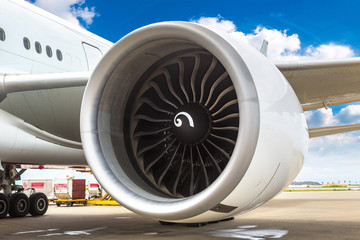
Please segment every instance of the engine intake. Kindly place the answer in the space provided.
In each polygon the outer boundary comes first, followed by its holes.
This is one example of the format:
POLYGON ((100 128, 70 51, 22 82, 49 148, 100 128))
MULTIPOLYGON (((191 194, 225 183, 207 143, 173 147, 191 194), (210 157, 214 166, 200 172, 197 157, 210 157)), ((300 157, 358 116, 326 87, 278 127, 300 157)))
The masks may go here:
POLYGON ((125 140, 132 163, 147 181, 152 183, 156 189, 172 196, 181 198, 191 196, 205 189, 215 181, 227 165, 236 143, 239 124, 239 114, 237 96, 231 80, 227 72, 214 56, 204 50, 190 49, 185 51, 176 52, 160 60, 154 64, 155 68, 145 72, 138 82, 137 86, 132 89, 132 93, 126 107, 129 114, 128 122, 125 122, 125 140))
MULTIPOLYGON (((87 161, 102 186, 118 201, 126 207, 140 214, 166 221, 178 221, 193 222, 195 217, 201 215, 210 220, 225 217, 234 213, 238 206, 225 206, 223 201, 236 190, 253 160, 259 139, 261 120, 261 108, 256 83, 249 67, 239 50, 221 35, 194 23, 170 22, 150 25, 137 30, 121 39, 103 58, 94 71, 88 84, 84 95, 81 114, 81 135, 87 161)), ((254 51, 241 48, 245 57, 251 56, 254 51)), ((282 78, 276 68, 278 78, 282 78)))

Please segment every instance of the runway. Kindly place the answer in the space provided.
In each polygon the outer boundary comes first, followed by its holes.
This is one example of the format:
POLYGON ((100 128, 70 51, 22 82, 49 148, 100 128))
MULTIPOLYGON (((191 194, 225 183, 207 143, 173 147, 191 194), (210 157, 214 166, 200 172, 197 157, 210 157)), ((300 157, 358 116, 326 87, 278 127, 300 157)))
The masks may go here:
POLYGON ((237 217, 232 221, 222 222, 215 224, 211 224, 198 228, 191 228, 184 225, 177 225, 163 226, 154 220, 141 217, 119 206, 84 206, 62 207, 50 206, 46 215, 41 217, 9 218, 0 220, 0 239, 123 239, 209 239, 247 239, 251 240, 272 239, 300 239, 333 240, 360 239, 360 190, 351 192, 290 192, 282 193, 263 206, 251 212, 237 217))

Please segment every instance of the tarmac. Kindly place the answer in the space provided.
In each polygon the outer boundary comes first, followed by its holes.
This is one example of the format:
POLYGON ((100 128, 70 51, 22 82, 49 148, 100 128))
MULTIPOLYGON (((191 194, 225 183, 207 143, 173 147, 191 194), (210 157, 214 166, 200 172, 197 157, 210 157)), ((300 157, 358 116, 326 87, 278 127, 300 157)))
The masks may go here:
POLYGON ((183 224, 165 226, 160 224, 155 220, 142 217, 131 212, 120 206, 84 206, 80 205, 71 207, 50 205, 47 214, 41 217, 7 218, 0 220, 0 239, 114 239, 194 239, 198 240, 205 239, 246 239, 251 240, 274 239, 298 239, 335 240, 360 239, 360 191, 352 191, 348 192, 284 192, 261 207, 243 215, 236 216, 234 220, 212 224, 201 227, 188 227, 183 224))

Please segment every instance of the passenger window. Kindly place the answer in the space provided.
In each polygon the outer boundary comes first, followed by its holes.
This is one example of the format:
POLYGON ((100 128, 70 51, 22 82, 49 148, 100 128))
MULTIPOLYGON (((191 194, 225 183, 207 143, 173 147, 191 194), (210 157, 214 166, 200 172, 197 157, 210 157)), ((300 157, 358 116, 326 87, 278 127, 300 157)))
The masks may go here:
POLYGON ((58 48, 56 51, 57 59, 60 61, 62 61, 63 58, 62 53, 58 48))
POLYGON ((41 54, 42 50, 41 44, 37 41, 35 43, 35 48, 37 53, 40 54, 41 54))
POLYGON ((5 32, 1 27, 0 29, 0 39, 1 41, 5 41, 5 32))
POLYGON ((53 55, 52 50, 50 46, 46 46, 46 52, 48 57, 51 58, 52 56, 53 55))
POLYGON ((23 42, 25 49, 29 50, 31 46, 30 43, 29 39, 25 37, 23 38, 23 42))

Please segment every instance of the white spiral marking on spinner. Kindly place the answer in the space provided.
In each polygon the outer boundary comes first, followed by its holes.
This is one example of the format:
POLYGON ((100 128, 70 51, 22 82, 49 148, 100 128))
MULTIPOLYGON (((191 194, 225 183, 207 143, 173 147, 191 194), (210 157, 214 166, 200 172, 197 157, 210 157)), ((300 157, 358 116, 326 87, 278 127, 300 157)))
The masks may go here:
POLYGON ((185 116, 188 119, 190 127, 194 127, 194 122, 191 116, 186 112, 180 112, 177 114, 176 115, 174 119, 174 123, 176 127, 181 127, 182 125, 182 120, 178 118, 181 115, 185 116))

